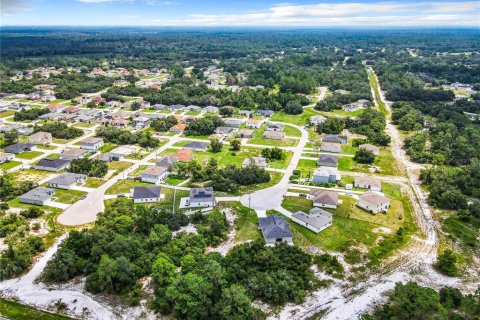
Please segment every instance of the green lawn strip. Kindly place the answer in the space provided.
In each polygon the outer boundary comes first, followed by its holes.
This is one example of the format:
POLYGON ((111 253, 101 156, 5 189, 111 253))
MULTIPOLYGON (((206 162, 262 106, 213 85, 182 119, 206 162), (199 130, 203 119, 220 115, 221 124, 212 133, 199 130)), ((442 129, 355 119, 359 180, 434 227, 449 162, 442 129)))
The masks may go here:
POLYGON ((202 112, 200 111, 187 111, 189 112, 185 113, 185 115, 190 116, 196 116, 200 114, 202 112))
POLYGON ((104 184, 107 181, 99 178, 88 177, 86 183, 82 186, 90 188, 97 188, 104 184))
POLYGON ((338 160, 338 170, 348 171, 352 171, 355 166, 356 162, 354 161, 352 157, 339 157, 338 160))
POLYGON ((318 167, 317 164, 316 160, 302 159, 300 159, 296 169, 299 170, 300 170, 302 178, 303 177, 305 177, 313 175, 313 171, 318 167))
POLYGON ((37 182, 44 179, 53 173, 51 172, 32 169, 21 169, 15 173, 15 180, 18 181, 30 181, 37 182))
POLYGON ((50 145, 37 145, 37 149, 46 150, 53 150, 57 148, 56 146, 50 145))
POLYGON ((1 164, 0 165, 0 170, 6 170, 11 169, 17 166, 21 165, 21 162, 13 161, 8 161, 10 162, 5 162, 1 164))
POLYGON ((54 197, 53 195, 52 200, 57 202, 69 204, 72 204, 78 201, 83 196, 87 194, 87 192, 76 190, 70 190, 56 189, 55 192, 54 197))
POLYGON ((258 218, 254 210, 252 210, 242 205, 238 202, 219 202, 219 209, 231 208, 236 217, 235 222, 235 230, 234 243, 243 243, 249 240, 257 240, 262 238, 262 234, 258 227, 258 218))
POLYGON ((0 113, 0 118, 6 118, 11 116, 15 114, 15 112, 10 110, 5 111, 0 113))
POLYGON ((106 142, 108 143, 106 143, 98 149, 99 152, 104 153, 108 152, 116 148, 117 146, 117 145, 110 143, 106 142))
POLYGON ((112 175, 116 175, 133 165, 133 163, 124 161, 113 161, 115 162, 110 162, 107 164, 109 170, 115 170, 114 174, 112 175))
POLYGON ((176 186, 187 179, 186 177, 174 175, 175 174, 170 174, 168 175, 167 176, 166 183, 169 185, 176 186))
POLYGON ((335 110, 328 112, 322 111, 321 114, 327 117, 333 117, 337 115, 340 116, 351 117, 355 117, 361 115, 363 112, 364 114, 365 109, 360 109, 355 111, 349 112, 342 109, 335 109, 335 110))
POLYGON ((375 157, 374 165, 380 168, 379 174, 383 174, 387 175, 398 176, 404 175, 404 170, 399 167, 397 161, 393 156, 390 149, 385 149, 380 149, 379 155, 375 157))
MULTIPOLYGON (((313 126, 308 129, 309 139, 309 140, 316 141, 321 141, 322 137, 322 134, 318 133, 315 126, 313 126)), ((313 146, 313 143, 312 144, 313 146)))
MULTIPOLYGON (((172 188, 168 188, 162 187, 161 191, 162 195, 165 195, 163 199, 158 203, 154 204, 156 206, 167 209, 172 209, 173 203, 175 198, 175 210, 178 210, 180 203, 181 198, 190 196, 189 195, 189 191, 183 190, 176 190, 176 191, 172 188)), ((181 211, 185 211, 190 209, 184 209, 181 211)))
POLYGON ((12 320, 22 320, 26 319, 31 320, 64 320, 75 319, 69 317, 40 310, 34 308, 26 305, 21 304, 17 302, 11 301, 1 298, 0 299, 0 304, 1 306, 0 311, 0 315, 12 320))
POLYGON ((278 183, 281 179, 283 175, 283 173, 275 172, 270 172, 270 174, 271 178, 269 182, 257 184, 256 185, 242 186, 240 187, 238 192, 237 195, 241 195, 253 192, 254 191, 270 187, 278 183))
POLYGON ((93 123, 83 122, 79 122, 74 124, 73 123, 73 127, 82 128, 90 128, 96 125, 93 123))
POLYGON ((53 138, 52 141, 53 143, 60 144, 66 144, 74 140, 75 139, 65 139, 53 138))
POLYGON ((137 180, 129 179, 121 179, 113 185, 108 189, 106 190, 105 194, 117 194, 130 193, 130 189, 134 187, 147 186, 153 186, 153 184, 149 183, 142 182, 137 180))
MULTIPOLYGON (((181 135, 181 136, 187 139, 189 138, 203 140, 209 140, 213 138, 213 134, 209 135, 194 136, 190 135, 188 136, 184 134, 181 135)), ((190 142, 192 141, 187 141, 184 143, 190 142)))
POLYGON ((352 146, 351 143, 351 141, 350 141, 346 144, 342 144, 341 147, 341 153, 345 154, 349 154, 354 155, 356 153, 357 149, 357 148, 352 146))
POLYGON ((254 144, 270 146, 287 147, 291 146, 295 146, 297 145, 299 140, 295 139, 291 139, 287 138, 279 140, 271 139, 266 139, 262 138, 263 134, 265 131, 265 127, 262 127, 254 131, 253 137, 247 141, 247 143, 254 144))
POLYGON ((140 176, 141 173, 147 169, 148 165, 142 165, 137 168, 137 169, 130 173, 130 177, 131 176, 135 177, 140 176))
POLYGON ((382 100, 379 92, 378 83, 376 77, 373 72, 369 71, 368 70, 368 74, 370 85, 373 89, 377 107, 378 107, 379 111, 385 115, 387 114, 387 111, 385 105, 382 100))
POLYGON ((16 155, 17 158, 22 159, 30 160, 40 156, 44 153, 43 152, 37 151, 27 151, 16 155))
POLYGON ((46 212, 44 213, 51 214, 57 214, 62 212, 64 210, 55 207, 47 206, 41 206, 23 203, 20 202, 19 198, 14 199, 7 202, 9 206, 9 207, 13 208, 26 209, 33 207, 38 208, 40 208, 46 212))

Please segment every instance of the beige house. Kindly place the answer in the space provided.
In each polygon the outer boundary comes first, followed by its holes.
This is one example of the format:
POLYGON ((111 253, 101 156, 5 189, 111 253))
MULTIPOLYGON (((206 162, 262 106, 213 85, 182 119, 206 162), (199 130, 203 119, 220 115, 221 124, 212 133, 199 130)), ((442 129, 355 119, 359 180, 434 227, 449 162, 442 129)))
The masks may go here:
POLYGON ((382 189, 381 181, 377 178, 371 177, 355 177, 354 180, 354 187, 359 188, 369 189, 371 191, 376 191, 380 192, 382 189))
POLYGON ((381 212, 385 212, 389 209, 390 205, 390 199, 380 194, 373 192, 368 192, 358 197, 359 199, 357 203, 357 206, 373 214, 376 214, 381 212))
POLYGON ((52 141, 52 137, 51 133, 47 132, 37 132, 29 136, 28 140, 30 144, 41 145, 46 145, 51 143, 52 141))
POLYGON ((269 139, 280 140, 284 139, 285 135, 284 132, 278 131, 265 131, 262 137, 265 139, 269 139))

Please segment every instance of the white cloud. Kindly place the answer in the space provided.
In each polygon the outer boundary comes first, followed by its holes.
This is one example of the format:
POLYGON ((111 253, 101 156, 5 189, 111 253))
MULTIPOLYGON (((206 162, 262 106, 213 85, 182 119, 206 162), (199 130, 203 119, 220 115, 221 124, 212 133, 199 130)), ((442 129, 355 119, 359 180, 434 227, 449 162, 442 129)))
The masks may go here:
POLYGON ((0 0, 0 11, 2 16, 7 16, 14 15, 20 13, 29 9, 28 5, 27 0, 0 0))
POLYGON ((480 26, 480 5, 478 1, 460 2, 426 2, 408 3, 397 1, 390 2, 364 3, 355 2, 345 3, 323 3, 307 5, 279 4, 273 6, 267 10, 259 12, 248 12, 236 14, 194 14, 183 20, 154 20, 162 25, 189 26, 310 26, 329 27, 352 26, 365 26, 369 27, 390 26, 480 26))

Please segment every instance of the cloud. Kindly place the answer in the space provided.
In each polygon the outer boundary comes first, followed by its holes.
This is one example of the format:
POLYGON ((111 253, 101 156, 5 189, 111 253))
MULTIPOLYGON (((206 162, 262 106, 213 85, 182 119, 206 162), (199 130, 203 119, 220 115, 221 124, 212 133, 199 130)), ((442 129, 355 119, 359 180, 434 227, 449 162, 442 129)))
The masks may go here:
POLYGON ((167 25, 208 26, 310 26, 326 27, 357 26, 375 27, 382 26, 480 26, 480 5, 478 1, 456 2, 407 2, 394 1, 390 2, 362 3, 357 2, 343 3, 322 3, 305 5, 285 4, 277 4, 264 11, 239 13, 240 14, 192 14, 185 19, 165 20, 155 20, 158 24, 167 25))
POLYGON ((0 11, 2 16, 7 16, 14 15, 20 13, 29 9, 28 3, 27 2, 29 1, 23 0, 0 0, 0 11))

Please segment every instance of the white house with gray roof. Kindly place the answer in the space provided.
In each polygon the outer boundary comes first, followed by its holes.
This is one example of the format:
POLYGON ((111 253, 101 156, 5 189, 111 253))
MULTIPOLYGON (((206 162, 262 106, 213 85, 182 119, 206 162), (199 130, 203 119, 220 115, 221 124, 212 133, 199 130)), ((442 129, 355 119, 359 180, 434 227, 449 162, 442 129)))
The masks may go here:
POLYGON ((68 167, 70 160, 60 159, 42 158, 38 163, 33 166, 34 169, 54 172, 59 171, 68 167))
POLYGON ((332 214, 322 209, 318 208, 312 208, 308 214, 301 211, 298 211, 292 215, 291 220, 311 230, 316 233, 318 233, 332 225, 333 220, 332 218, 332 214))
POLYGON ((63 173, 51 179, 47 182, 47 186, 52 188, 65 189, 69 189, 76 184, 81 184, 85 182, 87 178, 87 176, 83 174, 71 173, 63 173))
POLYGON ((263 169, 267 168, 268 164, 265 158, 263 157, 249 157, 251 158, 247 158, 242 162, 242 166, 243 168, 247 167, 256 166, 263 169))
POLYGON ((36 205, 44 205, 51 201, 51 199, 54 194, 55 190, 50 188, 38 187, 20 196, 19 199, 21 203, 24 203, 36 205))
POLYGON ((168 173, 168 168, 166 167, 154 166, 148 168, 141 173, 141 181, 144 182, 158 184, 164 181, 165 181, 166 177, 168 173))
POLYGON ((190 195, 188 199, 187 200, 187 206, 192 207, 214 207, 216 203, 216 199, 213 192, 213 188, 209 187, 204 187, 206 188, 191 188, 190 191, 190 195))
POLYGON ((378 193, 372 192, 368 192, 359 196, 359 199, 356 205, 361 208, 373 214, 376 214, 382 212, 387 212, 390 206, 390 199, 378 193))
POLYGON ((273 246, 280 243, 284 242, 288 244, 293 244, 293 235, 289 227, 287 221, 283 217, 279 216, 273 214, 267 217, 259 218, 259 225, 265 240, 267 246, 273 246))
POLYGON ((183 147, 183 149, 188 149, 194 151, 206 151, 209 145, 209 143, 207 142, 193 141, 186 143, 183 147))
POLYGON ((315 207, 319 207, 336 209, 338 205, 339 200, 338 199, 338 193, 336 192, 316 189, 312 189, 314 190, 311 190, 308 196, 309 199, 312 199, 314 208, 315 207))
POLYGON ((355 177, 354 180, 354 187, 368 189, 371 191, 376 191, 380 192, 382 189, 381 180, 377 178, 373 177, 355 177))
POLYGON ((135 204, 136 203, 152 203, 159 202, 161 199, 161 187, 159 186, 153 186, 151 187, 135 187, 131 189, 131 196, 135 204))
POLYGON ((103 146, 104 144, 103 138, 97 137, 88 137, 81 141, 81 146, 79 146, 83 149, 92 150, 96 150, 103 146))

